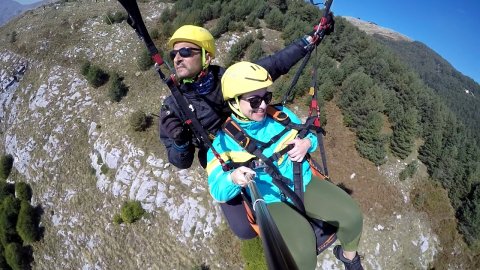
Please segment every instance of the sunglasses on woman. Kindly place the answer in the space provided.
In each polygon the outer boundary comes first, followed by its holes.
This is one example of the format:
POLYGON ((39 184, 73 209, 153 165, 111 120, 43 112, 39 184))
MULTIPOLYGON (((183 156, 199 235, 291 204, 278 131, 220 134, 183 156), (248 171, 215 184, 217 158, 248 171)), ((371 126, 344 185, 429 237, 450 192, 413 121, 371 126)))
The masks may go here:
POLYGON ((246 99, 243 99, 249 102, 252 109, 256 109, 259 108, 262 103, 262 101, 265 101, 266 104, 269 104, 271 102, 272 98, 272 92, 266 92, 265 95, 261 96, 252 96, 246 99))
POLYGON ((177 50, 174 50, 170 51, 170 57, 172 61, 176 56, 178 52, 182 58, 187 58, 193 56, 193 52, 196 51, 201 51, 201 49, 197 48, 184 47, 177 50))

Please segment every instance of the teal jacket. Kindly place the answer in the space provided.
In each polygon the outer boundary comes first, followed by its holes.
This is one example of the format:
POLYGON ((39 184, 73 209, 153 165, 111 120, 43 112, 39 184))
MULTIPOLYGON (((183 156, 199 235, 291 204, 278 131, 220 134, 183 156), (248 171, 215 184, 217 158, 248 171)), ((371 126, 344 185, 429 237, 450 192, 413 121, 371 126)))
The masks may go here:
MULTIPOLYGON (((224 172, 219 161, 213 154, 211 148, 207 154, 207 164, 208 182, 211 195, 216 201, 225 202, 233 198, 240 193, 241 187, 233 183, 231 179, 231 174, 234 170, 224 172)), ((242 127, 249 136, 262 142, 267 142, 274 136, 282 131, 285 127, 281 124, 269 116, 258 122, 254 121, 241 121, 232 114, 232 119, 242 127)), ((253 156, 246 151, 236 142, 222 130, 216 134, 217 136, 213 142, 213 147, 227 164, 230 162, 244 162, 250 160, 253 156)), ((273 184, 271 176, 260 168, 255 170, 256 174, 255 181, 266 203, 280 202, 282 200, 279 188, 273 184)), ((292 129, 286 133, 277 141, 263 151, 263 154, 268 158, 288 145, 285 143, 294 140, 298 132, 292 129)), ((293 162, 289 159, 287 154, 284 154, 282 158, 278 159, 275 163, 281 174, 289 179, 293 180, 293 166, 293 162)), ((302 163, 303 171, 303 184, 304 192, 313 175, 308 161, 304 160, 302 163)), ((301 124, 300 120, 295 114, 285 107, 276 107, 288 115, 293 123, 301 124)), ((309 132, 306 138, 311 140, 311 146, 308 150, 309 153, 315 151, 317 144, 317 140, 315 135, 309 132)), ((288 186, 293 190, 293 182, 288 186)))

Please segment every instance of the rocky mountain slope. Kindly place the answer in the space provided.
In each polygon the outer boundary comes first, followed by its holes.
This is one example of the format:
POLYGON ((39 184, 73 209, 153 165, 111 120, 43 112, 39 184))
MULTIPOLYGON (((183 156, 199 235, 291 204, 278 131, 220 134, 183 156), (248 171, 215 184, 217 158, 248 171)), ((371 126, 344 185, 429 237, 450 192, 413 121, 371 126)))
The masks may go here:
POLYGON ((349 22, 356 26, 361 30, 365 32, 370 35, 376 34, 382 36, 387 37, 391 39, 399 41, 399 40, 406 41, 414 41, 408 37, 393 30, 380 26, 375 23, 361 20, 361 19, 353 17, 347 16, 341 16, 344 18, 349 22))
MULTIPOLYGON (((2 80, 12 74, 12 69, 23 63, 28 63, 28 68, 23 77, 0 93, 0 146, 3 151, 14 156, 14 172, 8 181, 25 181, 31 185, 34 192, 32 203, 40 205, 44 211, 41 224, 45 229, 43 239, 33 245, 34 257, 33 269, 190 269, 203 263, 213 269, 243 269, 243 264, 239 250, 240 241, 234 238, 228 231, 217 206, 208 193, 205 172, 197 165, 188 170, 178 170, 168 163, 155 126, 142 133, 135 132, 129 128, 128 118, 136 109, 156 114, 168 91, 152 71, 140 72, 135 61, 143 46, 127 23, 109 25, 104 22, 104 15, 109 11, 121 9, 115 1, 89 2, 69 2, 36 9, 9 23, 0 29, 0 75, 2 80), (108 86, 92 89, 80 73, 80 61, 88 59, 110 71, 115 71, 124 76, 129 89, 128 95, 119 103, 111 103, 107 97, 108 86), (121 204, 128 199, 140 200, 149 214, 138 222, 128 225, 113 224, 113 215, 119 212, 121 204), (6 38, 14 29, 19 35, 14 45, 6 38)), ((354 191, 353 195, 364 211, 365 220, 360 252, 364 257, 366 269, 428 269, 441 247, 424 214, 413 209, 410 192, 414 184, 426 177, 424 173, 404 182, 398 181, 398 174, 407 164, 393 159, 379 168, 361 158, 355 150, 353 134, 343 126, 341 112, 333 102, 327 105, 328 133, 326 144, 331 175, 335 183, 342 183, 354 191)), ((140 4, 147 26, 154 24, 168 4, 153 1, 140 4)), ((343 269, 329 250, 318 257, 318 269, 343 269)), ((233 36, 224 36, 219 41, 219 54, 224 53, 225 44, 232 42, 233 36)), ((294 110, 305 116, 304 107, 294 106, 294 110)))

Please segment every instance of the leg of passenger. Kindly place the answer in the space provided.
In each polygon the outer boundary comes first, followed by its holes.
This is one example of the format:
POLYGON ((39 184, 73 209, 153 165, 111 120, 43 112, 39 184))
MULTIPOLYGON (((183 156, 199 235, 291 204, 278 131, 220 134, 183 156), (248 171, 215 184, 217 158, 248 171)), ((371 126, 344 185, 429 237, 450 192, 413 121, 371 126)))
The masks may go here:
POLYGON ((324 180, 320 180, 314 177, 308 185, 305 194, 305 207, 308 215, 314 218, 320 219, 338 227, 337 236, 341 243, 344 251, 356 251, 361 237, 363 225, 363 218, 362 213, 357 203, 344 191, 329 181, 324 180))
POLYGON ((310 223, 300 214, 285 203, 273 203, 268 205, 268 208, 280 233, 297 265, 298 269, 304 270, 315 269, 317 260, 316 257, 316 238, 310 223))
POLYGON ((221 203, 220 205, 224 215, 230 228, 236 236, 243 240, 251 239, 257 236, 256 232, 252 228, 248 220, 246 210, 243 204, 243 200, 240 194, 234 198, 230 200, 225 203, 221 203))

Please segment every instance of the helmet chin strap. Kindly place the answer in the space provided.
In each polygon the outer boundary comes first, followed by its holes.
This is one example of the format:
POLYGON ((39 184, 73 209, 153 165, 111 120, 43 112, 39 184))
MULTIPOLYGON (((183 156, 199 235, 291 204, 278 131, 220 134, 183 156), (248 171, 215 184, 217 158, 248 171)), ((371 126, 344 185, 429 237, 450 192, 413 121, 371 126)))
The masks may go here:
POLYGON ((200 48, 202 49, 202 70, 193 78, 188 78, 182 79, 182 82, 185 83, 194 83, 194 82, 199 80, 205 76, 207 72, 207 69, 209 65, 206 62, 206 52, 204 48, 200 48))
POLYGON ((238 96, 234 98, 236 99, 234 100, 232 99, 228 100, 228 104, 229 106, 237 117, 241 120, 244 121, 250 121, 250 119, 243 114, 240 109, 238 96))

